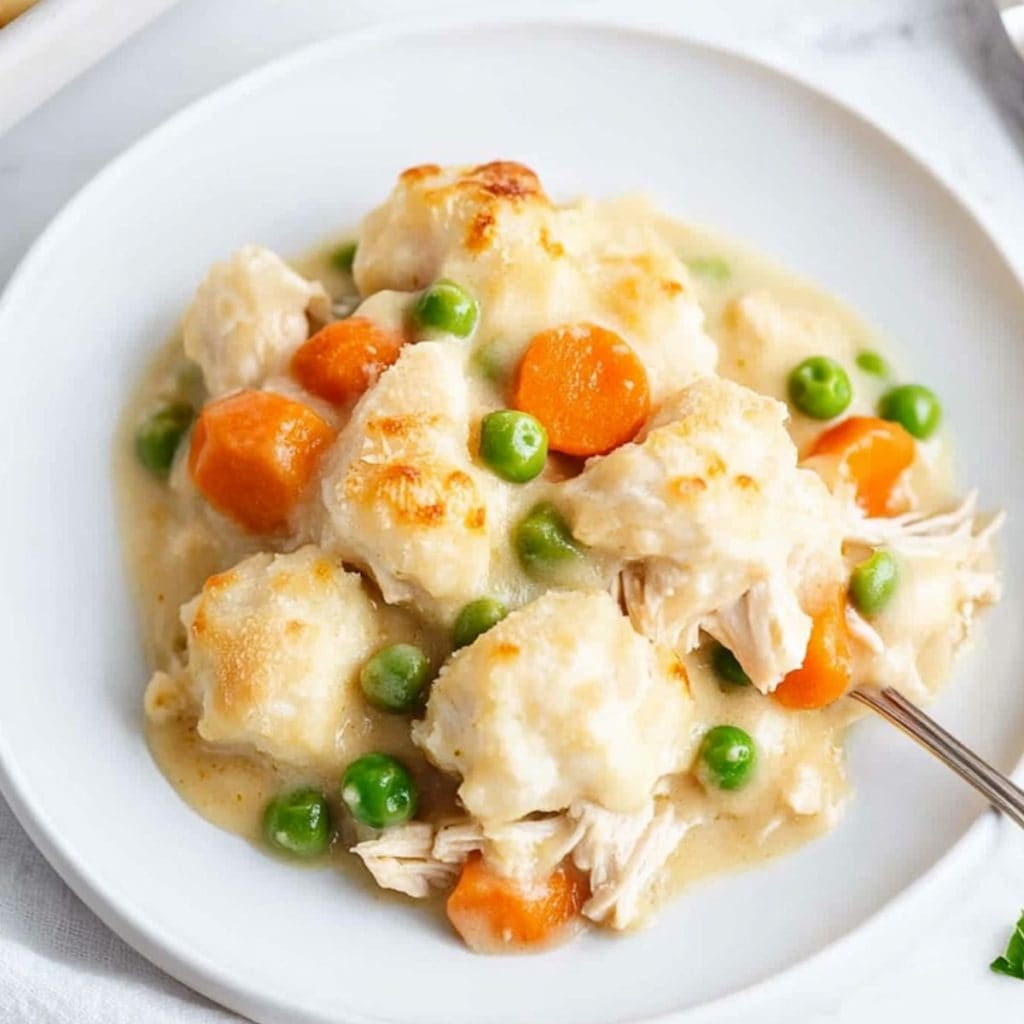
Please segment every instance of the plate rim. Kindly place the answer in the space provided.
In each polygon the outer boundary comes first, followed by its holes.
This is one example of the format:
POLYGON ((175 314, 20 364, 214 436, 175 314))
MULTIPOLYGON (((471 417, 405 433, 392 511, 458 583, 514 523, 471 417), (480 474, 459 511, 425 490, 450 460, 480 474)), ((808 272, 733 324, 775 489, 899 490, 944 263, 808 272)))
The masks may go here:
MULTIPOLYGON (((478 14, 466 10, 441 16, 417 15, 381 20, 363 27, 336 32, 264 62, 195 99, 154 126, 111 159, 70 196, 23 254, 0 294, 0 324, 19 289, 93 195, 111 187, 147 149, 216 111, 244 98, 247 93, 314 60, 321 51, 343 52, 368 45, 466 28, 528 27, 541 32, 571 27, 581 31, 687 46, 750 67, 804 89, 877 137, 932 181, 978 230, 1024 296, 1024 268, 1018 268, 975 201, 959 191, 931 161, 878 122, 820 84, 773 59, 712 40, 651 18, 577 10, 551 13, 494 11, 478 14)), ((159 926, 143 920, 111 897, 49 824, 47 812, 22 798, 24 784, 0 726, 0 793, 41 855, 82 902, 119 937, 159 969, 194 991, 234 1011, 267 1020, 286 1020, 293 1024, 323 1024, 336 1020, 297 1010, 269 994, 255 994, 241 979, 220 970, 218 964, 194 958, 159 926)), ((893 929, 898 917, 912 915, 925 893, 956 878, 968 862, 990 851, 1002 836, 1002 822, 984 805, 962 834, 922 874, 857 925, 803 959, 759 981, 691 1007, 624 1020, 619 1024, 691 1024, 748 1008, 830 959, 839 959, 867 930, 893 929)), ((385 1018, 345 1011, 347 1024, 394 1024, 385 1018)), ((1017 781, 1024 781, 1024 749, 1010 774, 1017 781)))

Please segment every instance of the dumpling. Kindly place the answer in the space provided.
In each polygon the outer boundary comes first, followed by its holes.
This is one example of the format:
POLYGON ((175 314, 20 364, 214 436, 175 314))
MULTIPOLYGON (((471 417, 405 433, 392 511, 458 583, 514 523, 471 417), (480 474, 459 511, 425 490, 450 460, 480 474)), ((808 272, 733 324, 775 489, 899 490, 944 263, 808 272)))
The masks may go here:
POLYGON ((375 387, 363 397, 327 459, 322 488, 326 519, 323 546, 371 572, 387 603, 414 602, 422 613, 449 620, 463 604, 484 592, 490 564, 490 532, 499 517, 497 492, 472 463, 469 454, 469 398, 465 374, 465 348, 449 342, 425 342, 405 347, 398 361, 382 375, 375 387))
POLYGON ((257 554, 207 581, 201 593, 181 610, 187 633, 189 670, 202 702, 198 734, 211 743, 249 746, 277 760, 295 765, 328 766, 338 764, 347 729, 357 729, 366 713, 357 682, 358 669, 380 639, 376 613, 358 575, 347 571, 313 545, 289 554, 257 554))
POLYGON ((534 249, 552 208, 534 171, 511 161, 500 161, 474 167, 423 165, 404 170, 387 201, 364 218, 353 271, 360 293, 366 295, 384 289, 412 291, 424 288, 442 274, 452 257, 502 253, 517 248, 534 249))
POLYGON ((703 378, 667 401, 638 441, 589 461, 581 475, 561 486, 561 500, 575 537, 624 563, 624 595, 635 624, 644 633, 686 651, 696 645, 700 628, 712 634, 732 649, 754 683, 764 691, 773 688, 785 673, 802 664, 811 622, 804 610, 842 579, 842 509, 815 473, 797 467, 797 452, 785 429, 786 409, 781 403, 720 378, 703 378))
POLYGON ((322 286, 299 275, 273 252, 258 246, 245 246, 223 262, 215 264, 197 290, 183 321, 184 352, 201 366, 209 395, 215 397, 241 388, 261 386, 265 380, 280 373, 294 350, 308 338, 311 326, 325 323, 331 316, 331 300, 322 286))
POLYGON ((596 320, 618 332, 629 343, 646 367, 652 399, 656 404, 698 378, 714 373, 718 357, 716 345, 703 329, 704 315, 687 268, 668 244, 655 232, 653 211, 648 202, 634 196, 603 204, 579 207, 580 215, 593 219, 587 234, 593 240, 580 259, 581 271, 588 284, 596 320))
POLYGON ((552 591, 514 612, 448 661, 432 687, 425 719, 413 726, 413 738, 437 767, 462 776, 459 795, 467 810, 488 829, 535 812, 560 811, 583 799, 614 811, 634 811, 647 806, 661 777, 686 769, 693 753, 689 727, 693 708, 686 673, 678 659, 637 634, 609 594, 552 591))
POLYGON ((404 172, 388 200, 364 220, 354 269, 356 281, 363 295, 384 289, 413 292, 445 276, 471 290, 481 305, 477 336, 485 342, 499 339, 506 358, 515 362, 535 333, 587 321, 617 332, 633 349, 646 367, 654 401, 715 369, 716 347, 703 330, 703 316, 685 266, 633 203, 552 205, 532 170, 513 162, 502 161, 473 167, 420 166, 404 172))

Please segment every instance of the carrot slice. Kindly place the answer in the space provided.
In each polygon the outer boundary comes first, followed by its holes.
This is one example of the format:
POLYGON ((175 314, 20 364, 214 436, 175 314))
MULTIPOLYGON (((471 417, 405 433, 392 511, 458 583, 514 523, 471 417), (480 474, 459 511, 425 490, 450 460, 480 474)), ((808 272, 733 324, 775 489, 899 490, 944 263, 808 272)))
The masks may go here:
POLYGON ((547 430, 550 448, 570 455, 587 456, 605 453, 632 439, 646 420, 650 410, 648 379, 643 365, 629 345, 615 333, 592 324, 583 323, 558 327, 538 334, 531 341, 520 363, 514 401, 515 407, 536 417, 547 430))
POLYGON ((851 417, 822 433, 815 442, 809 456, 829 455, 838 456, 841 475, 855 484, 857 504, 870 516, 895 515, 905 510, 905 506, 895 493, 896 485, 915 458, 915 444, 910 434, 900 424, 872 417, 851 417))
POLYGON ((538 946, 552 941, 577 916, 588 894, 587 884, 582 875, 571 867, 560 866, 546 880, 530 885, 524 885, 496 874, 487 866, 479 853, 473 853, 464 863, 459 880, 447 901, 447 914, 453 926, 470 948, 477 952, 507 952, 512 947, 538 946))
POLYGON ((196 486, 210 504, 252 533, 273 533, 285 527, 290 514, 317 467, 321 453, 334 437, 332 428, 308 406, 271 392, 243 391, 208 403, 200 414, 192 434, 188 465, 196 486))
POLYGON ((813 616, 812 628, 804 661, 801 667, 787 674, 773 693, 774 700, 788 708, 805 710, 823 707, 842 696, 849 688, 851 677, 851 654, 845 614, 846 598, 844 589, 839 589, 834 597, 813 616))
POLYGON ((357 316, 327 324, 295 352, 291 362, 291 374, 307 391, 332 403, 341 404, 358 397, 374 383, 382 371, 396 361, 405 340, 400 333, 381 327, 369 318, 357 316))

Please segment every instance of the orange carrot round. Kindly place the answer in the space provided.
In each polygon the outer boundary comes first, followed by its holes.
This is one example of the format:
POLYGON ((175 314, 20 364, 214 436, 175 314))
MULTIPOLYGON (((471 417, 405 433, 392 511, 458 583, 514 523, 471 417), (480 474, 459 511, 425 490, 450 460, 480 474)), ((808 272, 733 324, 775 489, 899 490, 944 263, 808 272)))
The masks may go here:
POLYGON ((208 403, 200 414, 192 434, 188 466, 197 488, 213 506, 252 533, 273 533, 284 528, 292 510, 313 475, 322 452, 334 437, 331 427, 308 406, 271 392, 243 391, 208 403))
POLYGON ((550 448, 570 455, 587 456, 605 453, 632 439, 646 420, 651 408, 647 375, 643 365, 629 345, 615 333, 592 324, 583 323, 555 328, 536 335, 531 341, 520 363, 514 401, 515 407, 536 417, 547 430, 550 448))
POLYGON ((356 316, 327 324, 296 351, 291 362, 291 374, 308 392, 333 403, 341 404, 358 397, 374 383, 382 371, 396 361, 405 340, 400 333, 382 327, 367 317, 356 316))
POLYGON ((851 677, 851 656, 848 631, 845 617, 846 605, 845 590, 841 590, 813 616, 811 632, 804 661, 801 667, 787 674, 773 693, 774 699, 786 708, 801 710, 820 708, 841 697, 849 688, 851 677))
POLYGON ((487 866, 479 853, 473 853, 464 864, 459 879, 447 902, 447 914, 453 926, 470 948, 478 952, 507 952, 510 948, 537 946, 550 942, 577 916, 588 894, 586 880, 572 867, 560 866, 544 881, 525 885, 499 875, 487 866))
POLYGON ((896 485, 915 458, 915 444, 910 434, 900 424, 872 417, 850 417, 826 431, 816 439, 809 456, 831 455, 839 458, 840 475, 854 483, 858 505, 870 516, 894 515, 905 510, 895 493, 896 485))

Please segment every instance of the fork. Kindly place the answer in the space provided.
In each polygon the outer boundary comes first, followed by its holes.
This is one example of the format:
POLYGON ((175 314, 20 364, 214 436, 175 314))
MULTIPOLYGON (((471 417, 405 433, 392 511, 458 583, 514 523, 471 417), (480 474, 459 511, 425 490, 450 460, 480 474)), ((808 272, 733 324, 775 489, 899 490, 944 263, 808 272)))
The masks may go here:
POLYGON ((992 806, 1006 814, 1018 825, 1024 828, 1024 791, 1004 775, 990 765, 943 728, 937 722, 892 687, 858 687, 849 692, 850 697, 874 711, 902 730, 982 794, 992 806))

